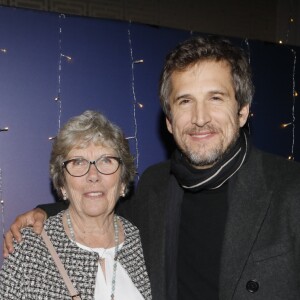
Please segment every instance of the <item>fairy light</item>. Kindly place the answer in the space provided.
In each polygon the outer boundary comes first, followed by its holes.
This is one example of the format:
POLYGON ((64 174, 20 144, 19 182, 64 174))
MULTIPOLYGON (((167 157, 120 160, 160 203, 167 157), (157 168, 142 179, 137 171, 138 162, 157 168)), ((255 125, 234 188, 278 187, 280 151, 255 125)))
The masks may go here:
POLYGON ((62 20, 65 19, 65 15, 64 14, 60 14, 59 17, 59 33, 58 44, 59 50, 58 69, 58 92, 56 98, 55 96, 55 100, 58 104, 58 130, 60 129, 61 125, 62 106, 61 95, 61 80, 62 64, 62 60, 63 58, 67 58, 68 60, 68 56, 64 55, 62 52, 62 20))
POLYGON ((7 49, 3 48, 0 48, 0 52, 5 53, 7 53, 7 49))
POLYGON ((291 121, 290 123, 283 123, 279 126, 282 128, 285 128, 291 125, 292 125, 291 121))
MULTIPOLYGON (((5 230, 5 203, 3 197, 3 186, 2 181, 2 170, 0 167, 0 198, 1 212, 1 216, 2 232, 4 238, 5 230)), ((0 132, 6 132, 10 129, 7 127, 3 127, 5 128, 0 128, 0 132)))
POLYGON ((144 59, 134 60, 134 59, 132 43, 131 34, 131 20, 129 23, 128 34, 128 38, 130 54, 131 62, 131 75, 132 77, 131 82, 131 86, 133 97, 133 109, 134 129, 134 136, 128 137, 126 138, 129 139, 133 139, 135 140, 136 158, 136 166, 138 170, 139 164, 139 151, 137 133, 138 135, 138 127, 136 115, 136 107, 143 108, 143 104, 139 102, 137 102, 135 90, 135 82, 134 69, 136 64, 139 64, 144 63, 144 59))
POLYGON ((58 130, 60 129, 61 123, 62 108, 61 97, 61 80, 62 62, 62 21, 60 20, 65 19, 65 15, 64 14, 60 14, 59 17, 59 36, 58 43, 59 51, 58 70, 58 93, 56 98, 55 99, 55 100, 58 104, 58 130))
MULTIPOLYGON (((250 66, 251 64, 251 59, 250 50, 250 46, 248 38, 247 37, 244 41, 246 45, 247 49, 248 62, 250 66)), ((251 105, 250 107, 249 118, 247 124, 249 134, 251 134, 251 130, 250 121, 249 119, 254 117, 254 115, 251 111, 251 105)))
POLYGON ((67 58, 65 59, 69 62, 71 62, 72 58, 71 56, 66 56, 68 55, 61 54, 61 57, 67 58))
POLYGON ((250 46, 248 38, 247 37, 244 41, 247 47, 248 62, 250 65, 251 63, 250 50, 250 46))
MULTIPOLYGON (((291 29, 292 24, 293 26, 294 18, 291 16, 290 15, 287 27, 286 36, 286 44, 288 44, 289 40, 289 36, 291 29)), ((292 6, 291 8, 290 8, 292 12, 293 10, 292 6)))
POLYGON ((4 209, 5 204, 3 199, 2 176, 2 170, 0 167, 0 197, 1 213, 1 217, 2 231, 3 237, 4 239, 5 231, 5 207, 4 209))
POLYGON ((291 51, 294 57, 293 63, 292 80, 292 96, 293 94, 292 101, 292 125, 292 138, 291 155, 289 156, 294 157, 294 153, 295 137, 295 101, 297 93, 295 89, 295 78, 296 64, 296 60, 297 56, 296 55, 296 51, 293 49, 291 49, 291 51))
POLYGON ((137 60, 133 62, 136 64, 143 63, 145 61, 142 59, 141 60, 137 60))
POLYGON ((292 127, 292 142, 290 155, 288 157, 289 160, 294 160, 294 156, 295 136, 295 119, 296 121, 295 112, 295 101, 298 94, 295 88, 295 81, 296 63, 297 59, 296 52, 294 49, 290 49, 293 55, 293 60, 292 79, 292 101, 291 122, 285 123, 280 124, 280 127, 284 129, 290 126, 292 127))
MULTIPOLYGON (((58 106, 58 131, 60 130, 61 124, 62 108, 61 87, 61 77, 62 71, 63 61, 65 61, 69 63, 72 61, 72 57, 63 53, 62 50, 62 43, 63 35, 62 24, 62 20, 66 18, 64 14, 60 14, 59 17, 59 25, 58 44, 59 52, 58 65, 58 69, 57 90, 57 95, 54 99, 58 106)), ((52 136, 48 138, 48 140, 52 140, 56 138, 52 136)))

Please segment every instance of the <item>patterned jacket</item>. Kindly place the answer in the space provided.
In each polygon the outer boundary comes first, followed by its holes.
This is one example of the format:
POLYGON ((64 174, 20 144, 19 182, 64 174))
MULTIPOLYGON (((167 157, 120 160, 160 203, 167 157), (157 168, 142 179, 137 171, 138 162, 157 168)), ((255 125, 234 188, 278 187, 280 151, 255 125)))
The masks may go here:
MULTIPOLYGON (((14 243, 15 251, 4 262, 0 274, 0 299, 6 300, 27 299, 33 300, 36 299, 49 300, 66 299, 70 300, 70 296, 66 287, 50 254, 41 237, 37 235, 29 228, 25 228, 22 232, 23 240, 20 244, 14 243)), ((71 280, 76 288, 81 294, 81 300, 94 300, 95 281, 98 268, 98 254, 83 250, 70 241, 64 230, 62 223, 62 219, 63 211, 57 215, 48 219, 45 225, 45 229, 59 256, 71 280)), ((132 281, 145 299, 152 299, 151 292, 150 283, 146 269, 138 229, 127 220, 120 217, 125 231, 125 240, 123 245, 118 254, 118 259, 124 268, 128 273, 132 281)))

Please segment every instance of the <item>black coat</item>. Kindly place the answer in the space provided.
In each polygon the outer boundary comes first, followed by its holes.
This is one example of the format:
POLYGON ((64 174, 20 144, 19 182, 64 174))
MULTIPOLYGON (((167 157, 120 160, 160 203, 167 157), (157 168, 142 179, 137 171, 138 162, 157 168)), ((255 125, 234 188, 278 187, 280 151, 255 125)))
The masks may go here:
MULTIPOLYGON (((229 180, 229 207, 221 260, 219 295, 219 300, 240 299, 275 300, 300 299, 300 165, 283 158, 268 154, 252 148, 249 158, 238 172, 229 180)), ((167 207, 170 181, 172 177, 170 173, 170 161, 149 167, 141 177, 134 198, 126 201, 121 209, 126 215, 140 230, 145 258, 150 278, 154 300, 176 299, 169 294, 167 298, 167 290, 172 291, 166 278, 166 274, 170 273, 171 263, 169 258, 173 256, 171 252, 176 246, 166 235, 166 218, 168 214, 167 207)), ((173 197, 181 197, 183 193, 180 187, 173 197)))

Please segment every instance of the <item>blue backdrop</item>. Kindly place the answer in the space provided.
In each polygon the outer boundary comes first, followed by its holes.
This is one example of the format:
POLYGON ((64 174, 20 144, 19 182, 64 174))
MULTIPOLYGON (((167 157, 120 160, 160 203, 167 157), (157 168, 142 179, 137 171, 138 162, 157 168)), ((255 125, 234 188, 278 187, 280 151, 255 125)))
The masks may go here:
MULTIPOLYGON (((166 132, 164 120, 160 110, 157 92, 159 75, 166 53, 178 43, 196 33, 132 23, 78 17, 10 8, 0 6, 0 128, 9 127, 9 132, 0 132, 0 165, 1 173, 0 188, 1 198, 4 203, 4 213, 0 227, 1 231, 6 230, 17 215, 34 207, 40 203, 54 202, 48 172, 48 167, 51 144, 49 137, 55 136, 60 125, 72 116, 77 115, 87 109, 93 109, 101 111, 109 118, 123 128, 130 142, 131 149, 135 156, 139 174, 149 165, 165 159, 169 155, 170 145, 165 143, 171 138, 166 132)), ((256 90, 250 123, 254 144, 263 149, 287 157, 293 152, 296 160, 300 160, 300 143, 297 131, 299 112, 299 99, 293 98, 294 86, 296 92, 299 79, 295 55, 300 52, 298 48, 255 41, 238 39, 231 40, 249 51, 256 90), (283 123, 291 123, 296 116, 295 122, 284 129, 279 126, 283 123)))

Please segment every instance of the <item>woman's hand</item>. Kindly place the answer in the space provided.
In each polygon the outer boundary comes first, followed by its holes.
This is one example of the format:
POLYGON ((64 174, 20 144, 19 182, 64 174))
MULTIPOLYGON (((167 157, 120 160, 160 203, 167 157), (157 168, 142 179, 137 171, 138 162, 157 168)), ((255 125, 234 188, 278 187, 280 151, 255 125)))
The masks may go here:
POLYGON ((3 255, 5 258, 14 251, 13 244, 13 237, 18 241, 16 242, 21 242, 22 238, 20 230, 25 227, 33 227, 34 233, 41 234, 44 225, 44 221, 47 219, 47 215, 45 211, 39 208, 36 208, 32 210, 18 216, 8 230, 4 236, 3 251, 3 255))

